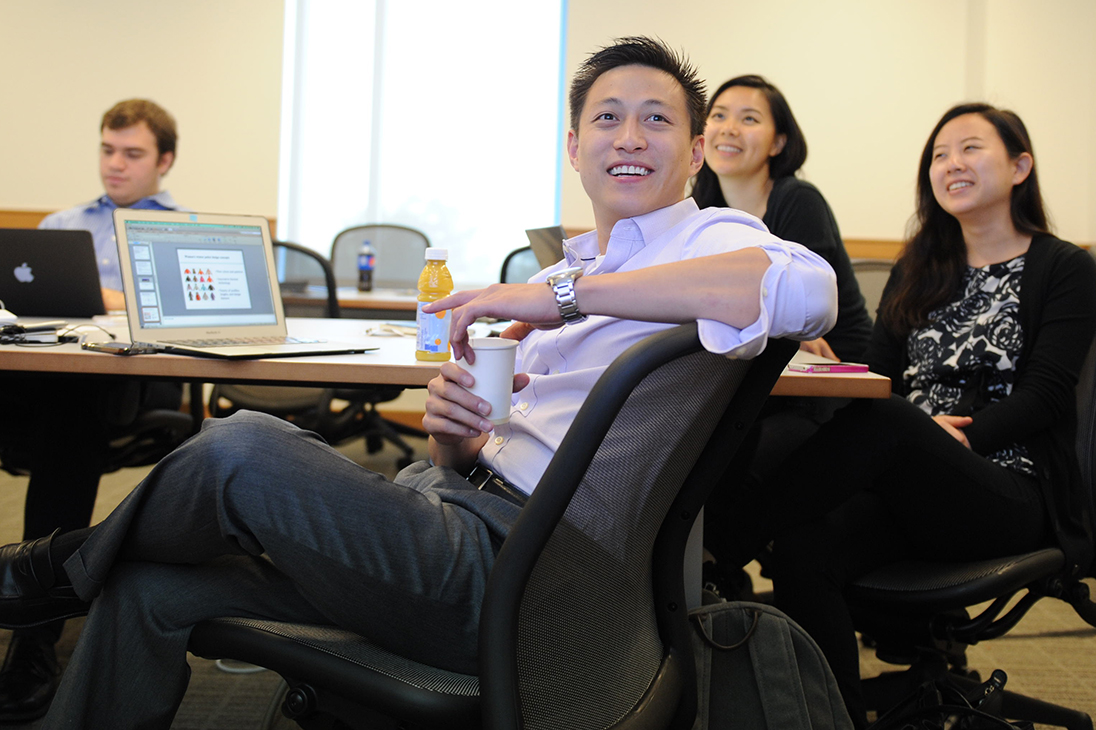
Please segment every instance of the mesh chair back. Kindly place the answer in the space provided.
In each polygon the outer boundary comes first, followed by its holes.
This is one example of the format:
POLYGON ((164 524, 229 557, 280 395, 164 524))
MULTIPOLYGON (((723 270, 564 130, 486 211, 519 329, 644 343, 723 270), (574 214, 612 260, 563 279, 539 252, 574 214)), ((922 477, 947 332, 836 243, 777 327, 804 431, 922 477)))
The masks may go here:
MULTIPOLYGON (((732 360, 699 350, 665 363, 641 380, 622 407, 596 453, 533 570, 520 605, 516 665, 524 727, 560 730, 611 727, 635 708, 660 673, 667 651, 653 599, 652 550, 667 512, 752 363, 732 360)), ((556 456, 525 510, 530 518, 543 489, 550 491, 570 464, 558 466, 556 456)), ((584 406, 558 453, 575 459, 567 440, 584 438, 584 406)), ((501 552, 491 580, 504 569, 506 558, 501 552)), ((484 697, 489 695, 490 674, 484 673, 484 697)), ((484 620, 480 632, 491 632, 492 621, 484 620)), ((690 331, 697 349, 694 325, 676 329, 690 331)), ((677 561, 677 586, 681 586, 681 561, 677 561)), ((596 388, 586 405, 598 402, 596 388)), ((616 378, 608 370, 601 382, 616 378)), ((485 708, 485 717, 492 717, 493 708, 485 708)), ((481 663, 486 658, 481 637, 481 663)))
MULTIPOLYGON (((316 312, 310 315, 331 318, 340 318, 340 311, 337 297, 335 280, 331 266, 327 259, 317 252, 294 243, 274 240, 273 245, 276 266, 283 299, 294 294, 306 295, 317 300, 316 312)), ((302 316, 295 310, 292 314, 287 310, 287 316, 302 316)))
POLYGON ((889 278, 894 262, 881 259, 853 258, 851 262, 852 268, 870 317, 875 321, 884 288, 889 278))
POLYGON ((425 251, 431 244, 423 232, 413 228, 390 224, 370 224, 345 229, 334 238, 331 251, 331 260, 338 286, 356 286, 358 279, 357 256, 364 241, 369 241, 375 253, 375 267, 373 277, 374 288, 412 290, 417 289, 417 282, 425 262, 425 251))
POLYGON ((525 283, 542 269, 531 247, 528 246, 514 250, 508 254, 503 263, 500 274, 500 283, 525 283))

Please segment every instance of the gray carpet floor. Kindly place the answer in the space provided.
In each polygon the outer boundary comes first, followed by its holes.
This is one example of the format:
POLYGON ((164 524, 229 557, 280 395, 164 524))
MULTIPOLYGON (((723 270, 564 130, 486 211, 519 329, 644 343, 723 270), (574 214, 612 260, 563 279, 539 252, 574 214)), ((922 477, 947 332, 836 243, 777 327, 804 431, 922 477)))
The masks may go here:
MULTIPOLYGON (((1064 603, 1052 600, 1040 601, 1016 628, 1005 637, 972 647, 968 654, 969 664, 985 677, 995 668, 1004 668, 1009 674, 1008 688, 1096 715, 1096 630, 1088 626, 1064 603)), ((269 672, 245 673, 226 673, 213 662, 191 656, 192 673, 190 687, 172 727, 178 730, 240 730, 260 727, 280 682, 279 678, 269 672)), ((0 473, 0 545, 21 538, 22 510, 27 480, 0 473)), ((94 520, 102 519, 139 481, 148 469, 128 469, 103 477, 94 520)), ((375 470, 392 475, 395 471, 395 452, 388 450, 367 457, 361 440, 341 447, 345 454, 375 470)), ((63 665, 77 640, 82 620, 69 621, 58 648, 63 665)), ((866 649, 861 652, 863 675, 872 676, 891 667, 880 662, 866 649)), ((767 582, 752 570, 757 590, 765 590, 767 582)), ((9 633, 0 630, 0 652, 6 650, 9 633)), ((6 725, 14 730, 35 728, 36 724, 6 725)), ((296 727, 282 718, 278 728, 296 727)), ((416 448, 423 449, 423 442, 411 442, 416 448)))

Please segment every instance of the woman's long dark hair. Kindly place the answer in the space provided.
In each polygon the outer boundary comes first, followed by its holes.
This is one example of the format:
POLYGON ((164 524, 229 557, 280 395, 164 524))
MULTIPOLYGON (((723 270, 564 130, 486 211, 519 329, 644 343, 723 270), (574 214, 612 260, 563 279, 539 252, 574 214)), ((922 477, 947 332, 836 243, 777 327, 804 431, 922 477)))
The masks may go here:
POLYGON ((998 109, 985 103, 970 103, 956 106, 946 112, 932 131, 921 156, 917 188, 917 209, 913 232, 896 262, 900 276, 897 288, 882 304, 880 316, 884 324, 896 334, 905 335, 928 322, 930 312, 951 300, 959 288, 967 263, 967 254, 961 227, 957 219, 943 209, 934 197, 929 172, 936 139, 943 126, 953 119, 968 114, 978 114, 994 125, 1012 161, 1025 152, 1032 156, 1032 168, 1026 179, 1012 188, 1010 211, 1013 224, 1017 231, 1028 236, 1047 232, 1048 225, 1038 181, 1030 137, 1021 119, 1012 111, 998 109))
MULTIPOLYGON (((769 105, 777 135, 784 135, 786 139, 783 149, 769 160, 769 174, 771 179, 792 176, 803 166, 807 156, 807 145, 802 132, 785 98, 779 89, 759 75, 745 75, 731 79, 720 86, 712 96, 707 108, 706 117, 710 115, 717 99, 726 89, 737 86, 759 89, 765 97, 769 105)), ((705 161, 696 176, 691 194, 699 208, 727 206, 716 174, 705 161)))

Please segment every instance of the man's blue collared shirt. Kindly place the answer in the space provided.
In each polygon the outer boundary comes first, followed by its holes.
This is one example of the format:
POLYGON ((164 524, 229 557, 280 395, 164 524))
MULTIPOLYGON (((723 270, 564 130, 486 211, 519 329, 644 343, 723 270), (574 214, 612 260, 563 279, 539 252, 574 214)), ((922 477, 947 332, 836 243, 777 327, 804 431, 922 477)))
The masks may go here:
MULTIPOLYGON (((48 229, 88 230, 92 233, 100 276, 101 287, 121 291, 122 284, 113 221, 113 212, 118 206, 105 194, 95 201, 51 214, 41 221, 39 228, 48 229)), ((128 207, 136 209, 165 210, 186 210, 176 204, 169 192, 165 190, 140 200, 128 207)))

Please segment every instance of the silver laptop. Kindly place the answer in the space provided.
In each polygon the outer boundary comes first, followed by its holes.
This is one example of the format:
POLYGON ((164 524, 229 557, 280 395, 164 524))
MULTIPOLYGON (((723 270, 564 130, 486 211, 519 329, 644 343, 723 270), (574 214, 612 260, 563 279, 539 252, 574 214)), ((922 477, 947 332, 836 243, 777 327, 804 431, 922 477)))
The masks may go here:
POLYGON ((564 258, 563 243, 567 235, 561 225, 543 228, 526 230, 530 245, 539 265, 543 269, 555 264, 564 258))
POLYGON ((276 272, 268 222, 263 217, 124 209, 115 210, 114 220, 131 340, 165 352, 221 358, 257 358, 361 352, 376 348, 321 340, 302 340, 288 337, 276 272))
POLYGON ((20 317, 49 317, 86 318, 105 313, 92 235, 85 230, 0 229, 0 298, 7 309, 20 317))

